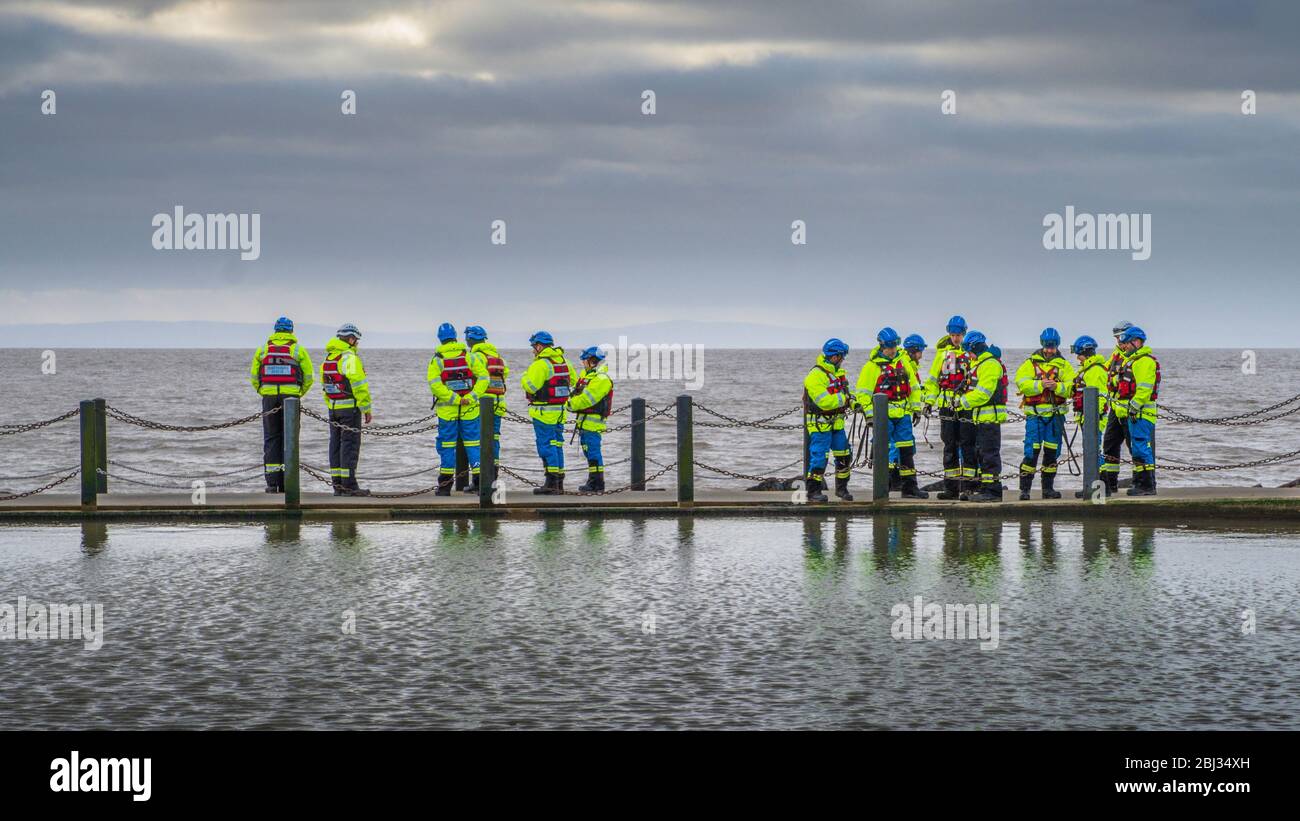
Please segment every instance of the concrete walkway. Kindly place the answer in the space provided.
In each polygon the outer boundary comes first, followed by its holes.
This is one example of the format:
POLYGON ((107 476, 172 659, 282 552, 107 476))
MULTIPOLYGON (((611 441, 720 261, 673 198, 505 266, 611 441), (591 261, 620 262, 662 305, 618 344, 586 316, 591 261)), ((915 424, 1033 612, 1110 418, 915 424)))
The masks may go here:
MULTIPOLYGON (((697 490, 695 503, 679 506, 673 490, 627 492, 603 496, 534 496, 527 488, 509 489, 495 514, 526 517, 549 513, 657 514, 710 513, 778 515, 828 512, 971 513, 1017 516, 1049 514, 1063 518, 1092 515, 1142 515, 1256 516, 1262 519, 1300 519, 1300 488, 1198 488, 1163 488, 1157 497, 1129 498, 1122 493, 1101 504, 1073 498, 1072 490, 1061 500, 1041 500, 1036 490, 1031 501, 1020 502, 1015 491, 1008 491, 1003 502, 985 504, 935 500, 902 500, 895 492, 887 502, 872 503, 868 489, 856 490, 857 500, 851 503, 833 499, 823 504, 797 503, 789 491, 697 490)), ((486 513, 475 496, 458 492, 446 498, 425 494, 397 499, 373 497, 336 497, 331 494, 304 492, 299 511, 285 510, 282 496, 260 492, 208 493, 204 505, 193 505, 189 493, 110 493, 99 496, 97 507, 83 510, 75 493, 49 493, 0 503, 0 520, 114 518, 125 515, 158 519, 227 518, 264 518, 288 515, 321 518, 342 517, 389 518, 486 513)))

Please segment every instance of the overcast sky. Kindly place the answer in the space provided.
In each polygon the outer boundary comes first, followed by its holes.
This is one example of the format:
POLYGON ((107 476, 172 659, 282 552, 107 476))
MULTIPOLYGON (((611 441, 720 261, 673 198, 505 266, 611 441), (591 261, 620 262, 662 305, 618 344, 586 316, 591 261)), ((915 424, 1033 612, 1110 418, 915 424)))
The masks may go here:
POLYGON ((1155 345, 1296 345, 1296 225, 1300 210, 1300 2, 1180 2, 699 2, 451 0, 447 2, 0 2, 0 287, 5 323, 135 319, 267 321, 282 313, 307 322, 417 331, 446 320, 502 327, 605 327, 673 319, 752 321, 798 327, 861 326, 863 342, 883 324, 932 336, 953 311, 1008 345, 1029 346, 1043 324, 1102 336, 1119 317, 1143 324, 1155 345), (242 262, 236 252, 153 250, 151 218, 178 205, 189 211, 261 213, 261 259, 242 262), (1069 205, 1082 211, 1151 213, 1152 255, 1142 263, 1123 251, 1045 251, 1043 217, 1069 205), (507 221, 507 245, 490 244, 490 222, 507 221), (340 113, 342 90, 357 91, 357 115, 340 113), (807 222, 807 245, 791 244, 791 221, 807 222), (1257 115, 1241 114, 1243 89, 1257 92, 1257 115), (42 90, 57 92, 57 114, 41 114, 42 90), (956 91, 956 115, 940 112, 943 90, 956 91), (656 114, 641 114, 643 89, 656 92, 656 114))

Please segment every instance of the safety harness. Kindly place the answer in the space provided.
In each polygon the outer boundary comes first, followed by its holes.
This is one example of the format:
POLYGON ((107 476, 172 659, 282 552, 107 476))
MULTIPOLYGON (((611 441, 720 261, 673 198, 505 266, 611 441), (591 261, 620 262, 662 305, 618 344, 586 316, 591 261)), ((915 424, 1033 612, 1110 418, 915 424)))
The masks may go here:
POLYGON ((259 385, 303 385, 304 375, 297 359, 294 355, 294 345, 275 344, 268 342, 266 351, 260 359, 258 374, 259 385))

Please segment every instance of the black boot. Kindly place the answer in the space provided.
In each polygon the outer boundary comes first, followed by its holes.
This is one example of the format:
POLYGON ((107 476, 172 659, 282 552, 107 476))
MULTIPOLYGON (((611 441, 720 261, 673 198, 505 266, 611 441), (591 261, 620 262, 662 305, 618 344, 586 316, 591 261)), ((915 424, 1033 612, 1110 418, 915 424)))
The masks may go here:
POLYGON ((333 496, 344 496, 344 488, 341 479, 336 477, 332 481, 333 496))
POLYGON ((371 491, 369 489, 361 488, 354 482, 345 488, 342 495, 352 497, 366 497, 371 495, 371 491))
POLYGON ((1061 493, 1055 490, 1054 485, 1055 473, 1044 473, 1041 478, 1042 488, 1042 497, 1045 499, 1057 499, 1061 498, 1061 493))
POLYGON ((901 494, 902 498, 924 499, 929 497, 929 492, 919 489, 916 477, 913 475, 902 480, 902 487, 901 494))
POLYGON ((595 474, 594 480, 596 493, 603 493, 606 489, 604 472, 602 471, 595 474))
POLYGON ((1118 489, 1119 478, 1118 471, 1108 471, 1102 474, 1103 480, 1104 491, 1106 498, 1118 494, 1118 489))
POLYGON ((991 482, 982 485, 979 491, 971 496, 971 501, 978 502, 1001 502, 1003 498, 1001 490, 996 482, 991 482))
POLYGON ((807 488, 807 498, 809 502, 827 502, 829 497, 822 491, 825 487, 821 477, 809 477, 806 484, 807 488))
POLYGON ((836 480, 835 495, 839 498, 845 501, 853 501, 853 497, 848 489, 849 477, 838 477, 837 475, 836 480))
POLYGON ((541 487, 537 487, 532 490, 535 495, 552 495, 556 493, 556 483, 555 479, 557 474, 551 473, 546 473, 544 483, 541 487))
POLYGON ((1148 477, 1150 476, 1151 471, 1140 471, 1134 475, 1132 486, 1127 490, 1127 495, 1131 497, 1146 496, 1155 496, 1155 489, 1149 485, 1148 477))
POLYGON ((561 472, 556 474, 555 485, 555 492, 558 494, 564 494, 564 489, 563 485, 564 483, 565 474, 561 472))
POLYGON ((898 466, 894 466, 889 468, 889 490, 893 492, 902 490, 903 485, 898 466))
MULTIPOLYGON (((1018 498, 1022 501, 1030 500, 1030 492, 1033 480, 1034 473, 1027 473, 1022 471, 1019 478, 1020 493, 1018 498)), ((1044 487, 1046 487, 1045 479, 1044 481, 1044 487)))
POLYGON ((597 484, 596 482, 599 472, 590 469, 596 467, 596 463, 589 460, 589 469, 587 482, 578 487, 578 491, 584 493, 591 493, 597 491, 597 484))
POLYGON ((446 497, 451 495, 452 488, 454 481, 454 475, 450 474, 440 474, 438 478, 437 488, 434 495, 446 497))
POLYGON ((956 479, 950 479, 944 478, 944 489, 938 493, 936 498, 942 500, 955 500, 959 498, 960 494, 960 481, 956 479))

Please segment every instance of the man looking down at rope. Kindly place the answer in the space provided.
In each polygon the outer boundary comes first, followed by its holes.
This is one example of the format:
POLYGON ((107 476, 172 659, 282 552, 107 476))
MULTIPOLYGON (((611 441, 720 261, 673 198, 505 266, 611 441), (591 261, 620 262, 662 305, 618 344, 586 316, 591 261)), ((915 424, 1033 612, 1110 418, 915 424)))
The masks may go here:
POLYGON ((1040 347, 1019 367, 1015 378, 1017 390, 1022 394, 1022 409, 1025 415, 1024 451, 1019 475, 1020 499, 1028 501, 1041 450, 1042 458, 1042 498, 1058 500, 1062 496, 1054 487, 1060 448, 1064 436, 1066 405, 1075 376, 1072 366, 1060 354, 1060 334, 1055 328, 1047 327, 1040 334, 1040 347))
POLYGON ((980 490, 970 500, 978 502, 1001 501, 1000 475, 1001 471, 1001 436, 1000 427, 1006 420, 1007 380, 1005 366, 989 351, 986 336, 978 331, 971 331, 964 337, 963 348, 975 358, 970 389, 961 397, 960 408, 970 411, 975 430, 975 442, 978 455, 980 490))
POLYGON ((923 399, 927 416, 931 407, 938 408, 943 446, 944 488, 936 498, 946 500, 957 500, 962 493, 974 490, 976 478, 975 469, 976 460, 975 431, 969 411, 960 409, 960 400, 969 385, 974 358, 962 348, 967 326, 966 319, 955 314, 946 325, 947 334, 937 343, 935 356, 925 383, 923 399))
POLYGON ((892 327, 884 327, 877 335, 878 346, 871 351, 867 362, 861 370, 854 394, 858 408, 870 419, 874 416, 873 397, 874 393, 884 393, 888 399, 888 420, 873 420, 876 436, 888 434, 890 443, 897 448, 897 466, 901 482, 901 494, 903 498, 928 498, 929 493, 918 488, 914 459, 915 445, 912 424, 912 415, 920 388, 916 373, 909 365, 910 357, 900 351, 901 337, 892 327), (887 423, 887 428, 882 430, 881 421, 887 423))
POLYGON ((605 490, 602 436, 606 428, 606 420, 612 408, 614 385, 608 373, 608 366, 602 363, 606 357, 599 347, 593 346, 585 349, 580 356, 584 368, 565 407, 576 414, 576 425, 582 450, 588 462, 588 481, 577 489, 584 493, 599 493, 605 490))
POLYGON ((828 460, 828 452, 834 456, 836 469, 836 496, 847 501, 853 501, 848 486, 851 475, 850 447, 845 429, 845 416, 851 404, 846 371, 841 367, 849 349, 846 343, 836 337, 826 341, 816 363, 804 379, 803 398, 805 428, 809 436, 809 467, 806 479, 807 499, 814 502, 826 502, 824 473, 828 460))

